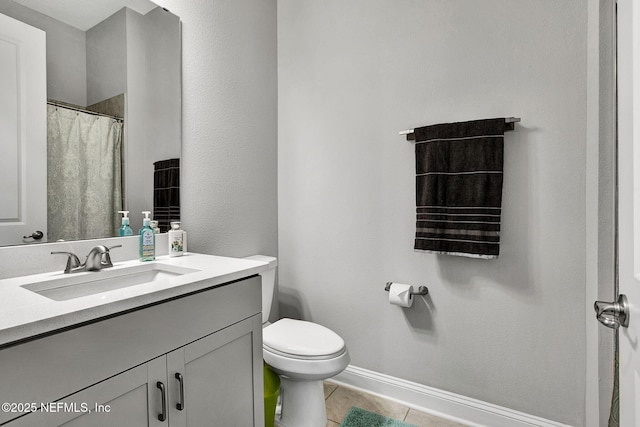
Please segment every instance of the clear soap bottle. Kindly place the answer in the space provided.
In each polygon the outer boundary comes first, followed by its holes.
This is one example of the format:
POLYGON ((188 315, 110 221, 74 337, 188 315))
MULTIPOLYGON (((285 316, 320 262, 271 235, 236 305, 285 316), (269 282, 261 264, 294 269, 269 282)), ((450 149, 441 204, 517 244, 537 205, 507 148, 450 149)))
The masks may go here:
POLYGON ((155 234, 154 230, 150 226, 150 211, 143 211, 142 213, 146 216, 143 220, 143 226, 139 232, 139 251, 140 261, 151 261, 155 260, 155 234))

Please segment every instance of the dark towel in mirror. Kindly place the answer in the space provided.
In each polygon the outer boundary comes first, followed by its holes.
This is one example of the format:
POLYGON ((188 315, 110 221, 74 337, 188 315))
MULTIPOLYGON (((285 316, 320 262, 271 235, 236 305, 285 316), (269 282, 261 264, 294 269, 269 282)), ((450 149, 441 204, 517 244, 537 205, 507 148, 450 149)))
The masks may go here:
POLYGON ((158 221, 158 226, 162 232, 167 232, 170 228, 170 221, 180 221, 180 158, 159 161, 154 163, 154 204, 153 219, 158 221))
POLYGON ((435 125, 414 129, 416 165, 416 197, 417 217, 414 249, 436 253, 482 258, 498 258, 499 252, 503 174, 503 150, 505 119, 499 118, 435 125))

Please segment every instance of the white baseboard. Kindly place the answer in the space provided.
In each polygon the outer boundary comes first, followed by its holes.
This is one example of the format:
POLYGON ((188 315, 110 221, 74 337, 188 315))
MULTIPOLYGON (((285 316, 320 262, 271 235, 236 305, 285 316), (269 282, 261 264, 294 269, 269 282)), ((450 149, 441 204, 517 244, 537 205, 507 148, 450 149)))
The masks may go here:
POLYGON ((334 382, 403 403, 408 406, 418 410, 465 424, 474 427, 568 427, 570 426, 482 401, 430 387, 350 365, 341 373, 330 380, 334 382))

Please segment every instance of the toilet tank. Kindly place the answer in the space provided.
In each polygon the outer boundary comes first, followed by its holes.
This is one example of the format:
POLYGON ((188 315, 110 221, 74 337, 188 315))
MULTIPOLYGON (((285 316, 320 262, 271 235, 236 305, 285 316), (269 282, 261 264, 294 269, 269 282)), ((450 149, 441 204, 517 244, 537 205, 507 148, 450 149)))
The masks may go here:
POLYGON ((245 257, 245 259, 256 261, 265 262, 269 264, 268 269, 260 274, 262 279, 262 322, 263 324, 268 321, 271 309, 275 285, 275 275, 277 263, 277 258, 261 255, 253 255, 255 256, 245 257))

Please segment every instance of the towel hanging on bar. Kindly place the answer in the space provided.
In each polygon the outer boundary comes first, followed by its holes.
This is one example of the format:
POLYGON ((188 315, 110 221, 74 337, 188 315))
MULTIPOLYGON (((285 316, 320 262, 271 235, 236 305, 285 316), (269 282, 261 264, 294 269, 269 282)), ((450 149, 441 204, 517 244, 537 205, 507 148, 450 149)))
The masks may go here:
POLYGON ((433 253, 464 256, 489 259, 498 257, 503 175, 503 149, 505 122, 503 118, 425 126, 415 129, 416 181, 416 231, 414 249, 433 253))

